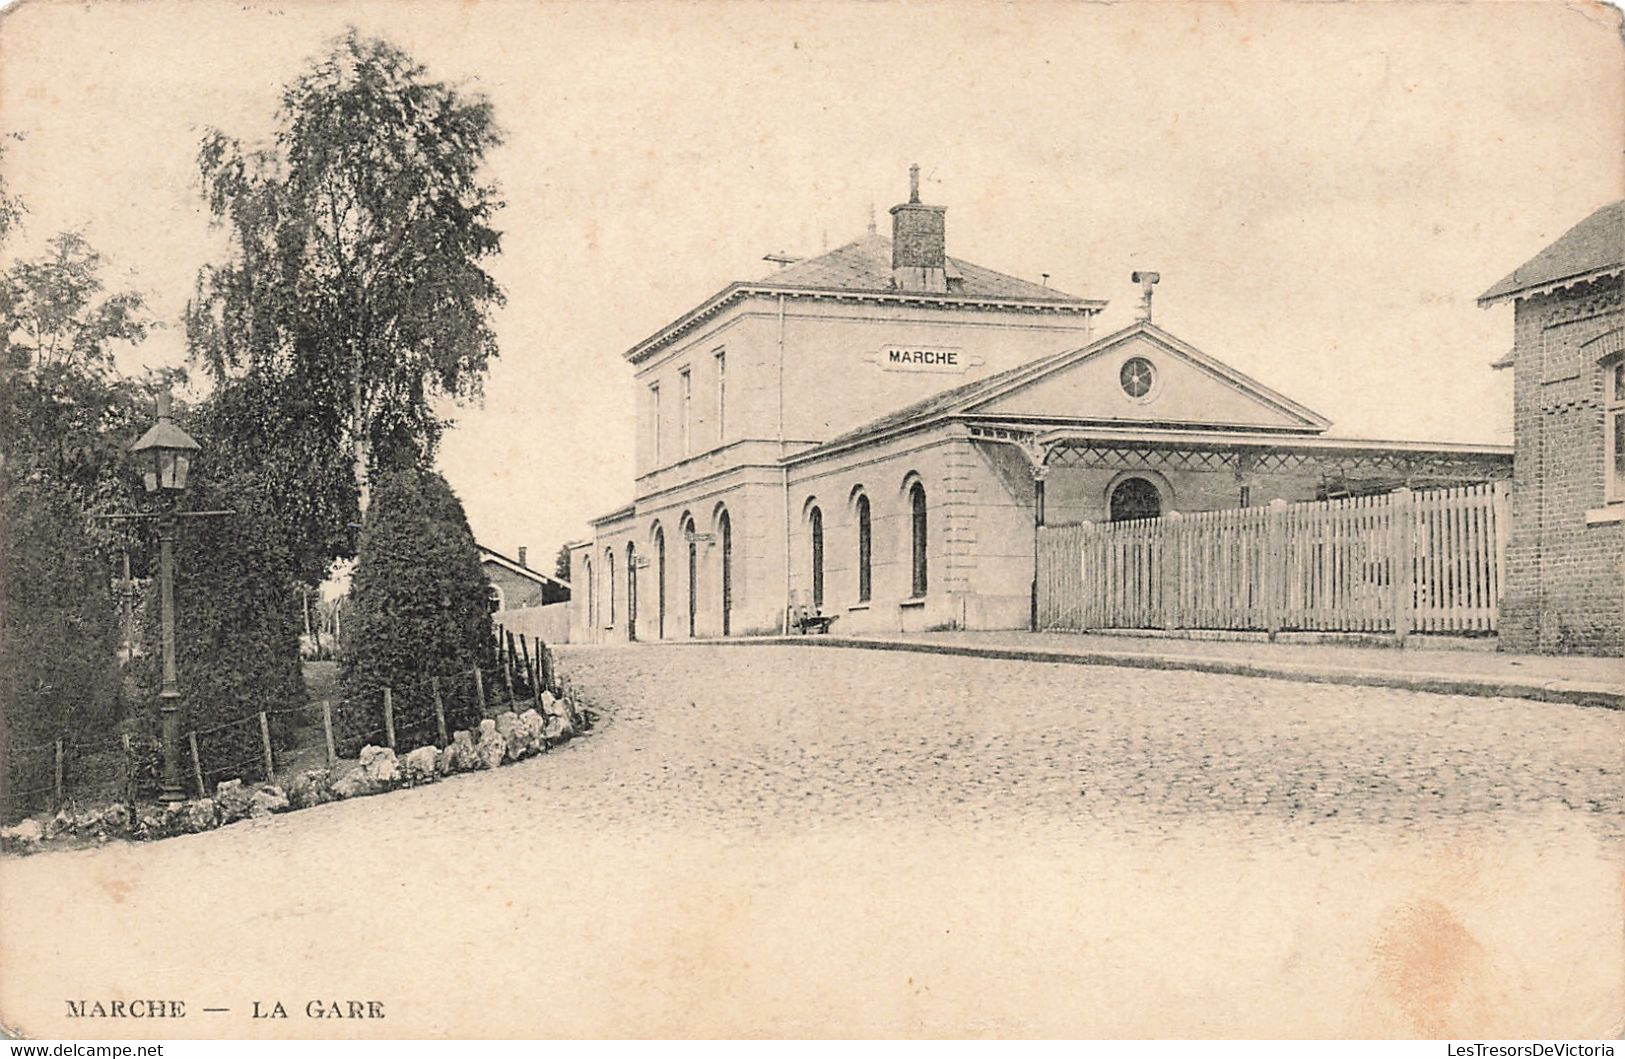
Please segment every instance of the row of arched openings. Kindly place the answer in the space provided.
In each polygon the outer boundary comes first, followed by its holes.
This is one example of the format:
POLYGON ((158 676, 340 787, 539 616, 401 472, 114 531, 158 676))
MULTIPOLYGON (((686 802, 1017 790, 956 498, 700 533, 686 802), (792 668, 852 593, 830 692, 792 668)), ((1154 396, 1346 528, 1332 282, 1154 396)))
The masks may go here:
MULTIPOLYGON (((924 485, 915 480, 908 489, 910 520, 910 595, 917 599, 925 596, 929 586, 929 542, 927 500, 924 485)), ((865 605, 871 601, 873 588, 873 527, 871 501, 867 495, 859 490, 853 501, 854 516, 857 529, 856 553, 856 603, 865 605)), ((815 502, 811 502, 806 513, 810 546, 810 578, 811 601, 814 609, 821 610, 825 602, 825 565, 826 551, 822 508, 815 502)))
MULTIPOLYGON (((638 570, 653 566, 655 594, 654 632, 657 639, 664 639, 668 634, 668 555, 665 528, 657 522, 651 537, 652 562, 640 563, 636 542, 628 541, 624 550, 626 623, 627 638, 639 639, 640 596, 638 570)), ((617 624, 616 599, 616 550, 611 546, 605 548, 602 555, 604 583, 600 590, 593 576, 592 558, 586 558, 582 566, 587 595, 587 620, 590 628, 613 627, 617 624), (604 598, 605 613, 600 614, 599 592, 604 598)), ((694 518, 686 512, 679 524, 679 532, 686 549, 687 603, 684 627, 688 636, 697 636, 700 601, 701 538, 697 536, 694 518)), ((720 552, 719 602, 722 635, 730 635, 732 630, 733 578, 733 539, 730 513, 724 508, 718 512, 715 542, 720 552)))
MULTIPOLYGON (((907 491, 910 522, 910 597, 923 599, 929 588, 929 536, 927 496, 923 484, 914 480, 907 491)), ((1108 498, 1111 521, 1159 517, 1163 499, 1155 484, 1141 477, 1128 477, 1116 485, 1108 498)), ((857 603, 870 603, 873 589, 873 526, 871 502, 865 493, 858 491, 853 502, 857 534, 856 577, 857 603)), ((685 548, 686 602, 683 629, 690 638, 698 633, 700 544, 692 514, 684 514, 678 527, 685 548)), ((807 512, 810 547, 810 585, 812 606, 821 610, 826 602, 826 546, 822 508, 814 501, 807 512)), ((668 558, 665 528, 657 522, 652 535, 655 599, 655 636, 662 640, 668 635, 668 558)), ((722 635, 731 635, 733 580, 731 516, 722 508, 717 519, 717 541, 721 554, 720 603, 722 635)), ((636 639, 639 606, 636 544, 628 541, 625 552, 625 567, 628 573, 626 622, 629 639, 636 639)), ((614 550, 608 547, 603 554, 609 627, 617 623, 614 584, 616 564, 614 550)), ((594 628, 599 623, 591 557, 583 561, 589 622, 594 628)))

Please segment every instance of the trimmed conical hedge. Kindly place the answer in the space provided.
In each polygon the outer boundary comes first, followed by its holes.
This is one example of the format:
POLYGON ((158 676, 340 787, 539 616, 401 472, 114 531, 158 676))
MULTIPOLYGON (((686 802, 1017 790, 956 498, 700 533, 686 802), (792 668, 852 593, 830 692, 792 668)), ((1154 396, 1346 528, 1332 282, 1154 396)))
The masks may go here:
POLYGON ((488 585, 463 507, 445 480, 430 470, 400 470, 377 474, 373 479, 371 501, 362 528, 340 656, 340 686, 344 701, 336 717, 341 753, 354 753, 364 742, 383 743, 382 688, 392 688, 397 747, 402 752, 434 741, 437 733, 431 677, 439 677, 448 730, 477 728, 480 717, 471 673, 478 666, 491 680, 497 663, 489 616, 488 585))

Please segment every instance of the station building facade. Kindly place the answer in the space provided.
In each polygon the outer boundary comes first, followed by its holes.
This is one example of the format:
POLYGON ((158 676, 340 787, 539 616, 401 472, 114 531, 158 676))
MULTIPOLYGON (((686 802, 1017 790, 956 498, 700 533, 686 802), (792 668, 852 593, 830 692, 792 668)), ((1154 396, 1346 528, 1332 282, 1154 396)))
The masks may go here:
POLYGON ((1036 526, 1047 523, 1133 518, 1370 491, 1511 477, 1511 449, 1327 438, 1328 420, 1156 327, 1150 320, 1151 276, 1145 276, 1142 319, 1128 328, 1097 338, 1092 323, 1105 305, 947 256, 944 208, 920 203, 915 185, 908 201, 891 209, 892 238, 875 233, 754 282, 734 283, 628 351, 638 397, 636 477, 633 502, 593 520, 593 539, 572 546, 572 643, 762 634, 784 631, 793 605, 836 617, 835 632, 1026 628, 1031 618, 1036 526))

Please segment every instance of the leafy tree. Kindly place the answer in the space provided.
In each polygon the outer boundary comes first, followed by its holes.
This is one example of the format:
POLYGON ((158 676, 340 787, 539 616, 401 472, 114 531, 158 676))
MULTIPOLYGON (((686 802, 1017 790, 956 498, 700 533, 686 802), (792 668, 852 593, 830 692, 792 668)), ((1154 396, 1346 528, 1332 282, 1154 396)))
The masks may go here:
MULTIPOLYGON (((0 244, 4 243, 11 231, 17 227, 27 209, 21 200, 10 193, 4 179, 3 166, 0 166, 0 244)), ((6 147, 5 142, 0 142, 0 163, 3 163, 6 147)), ((1 139, 20 139, 20 134, 12 133, 1 139)))
POLYGON ((41 759, 17 754, 17 749, 65 737, 72 741, 88 741, 106 732, 117 716, 118 674, 115 658, 118 631, 107 568, 98 555, 75 499, 58 484, 37 474, 0 492, 0 649, 0 758, 8 763, 6 782, 14 791, 49 782, 26 770, 41 759))
POLYGON ((430 677, 439 677, 451 728, 473 728, 479 721, 470 674, 473 667, 490 670, 497 662, 489 618, 488 585, 463 507, 442 476, 431 471, 410 469, 381 473, 375 481, 374 498, 365 517, 345 620, 345 638, 340 657, 340 683, 345 705, 340 712, 340 727, 348 751, 366 741, 381 742, 381 688, 392 688, 398 741, 402 749, 430 741, 436 735, 430 677))
MULTIPOLYGON (((570 552, 568 544, 561 546, 555 558, 554 576, 568 585, 571 576, 570 565, 570 552)), ((570 597, 570 590, 549 581, 542 586, 542 605, 568 601, 570 597)))
MULTIPOLYGON (((57 234, 41 257, 12 261, 0 274, 0 583, 0 754, 7 763, 6 782, 28 784, 13 771, 29 762, 15 748, 60 737, 82 744, 107 737, 119 714, 118 625, 106 548, 120 533, 112 524, 87 520, 87 507, 126 507, 133 482, 123 474, 128 457, 124 447, 140 427, 143 382, 120 379, 112 369, 116 343, 141 341, 149 325, 139 295, 105 291, 101 258, 77 232, 57 234)), ((0 179, 0 244, 9 241, 27 210, 0 179)))
POLYGON ((77 493, 85 505, 108 507, 131 486, 125 449, 151 419, 150 388, 168 381, 158 374, 141 381, 119 378, 113 368, 115 345, 142 341, 151 326, 141 295, 131 292, 108 293, 101 278, 103 258, 76 232, 55 235, 43 256, 16 262, 0 276, 0 459, 19 473, 25 467, 48 474, 77 493))
POLYGON ((353 552, 355 538, 356 484, 332 423, 300 387, 282 388, 264 371, 252 370, 242 376, 221 381, 197 415, 200 438, 206 445, 204 471, 212 465, 247 480, 282 528, 293 558, 293 580, 312 586, 323 581, 333 557, 353 552))
MULTIPOLYGON (((218 130, 203 141, 198 160, 210 209, 233 237, 230 262, 202 270, 188 320, 194 354, 217 380, 254 372, 277 392, 296 402, 323 445, 342 444, 351 462, 357 503, 365 511, 374 470, 428 461, 444 427, 431 408, 435 397, 476 397, 497 346, 488 318, 504 296, 482 264, 500 250, 500 235, 490 224, 501 202, 480 176, 486 153, 501 142, 487 99, 430 79, 426 70, 393 44, 351 30, 283 90, 274 145, 254 150, 218 130)), ((301 480, 294 465, 287 480, 301 480)))
MULTIPOLYGON (((178 686, 182 694, 183 728, 197 731, 208 784, 240 774, 257 775, 261 737, 256 714, 303 706, 305 696, 299 649, 300 601, 294 589, 295 559, 285 539, 272 491, 257 477, 202 462, 188 488, 186 507, 196 510, 233 510, 233 515, 181 520, 176 549, 175 605, 178 686)), ((142 614, 144 651, 138 679, 149 698, 148 706, 155 720, 161 676, 161 621, 156 584, 142 614)), ((215 440, 201 425, 196 428, 207 461, 215 440)), ((280 744, 291 731, 284 718, 277 718, 272 738, 280 744)))

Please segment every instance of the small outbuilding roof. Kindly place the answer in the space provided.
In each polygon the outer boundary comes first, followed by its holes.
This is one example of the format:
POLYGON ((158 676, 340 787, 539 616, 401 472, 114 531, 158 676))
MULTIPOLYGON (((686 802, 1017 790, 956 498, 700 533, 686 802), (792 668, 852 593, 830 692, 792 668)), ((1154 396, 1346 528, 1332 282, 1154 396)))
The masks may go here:
POLYGON ((1625 267, 1625 199, 1601 207, 1477 298, 1481 307, 1521 295, 1540 292, 1551 287, 1617 273, 1625 267))
POLYGON ((570 588, 569 583, 561 579, 525 565, 488 547, 476 543, 482 563, 490 563, 539 584, 552 584, 566 589, 570 588))

